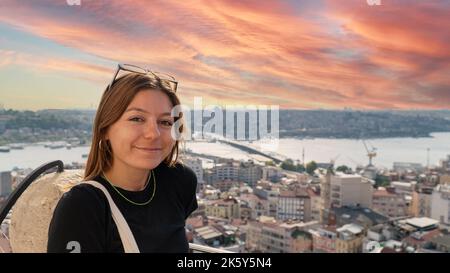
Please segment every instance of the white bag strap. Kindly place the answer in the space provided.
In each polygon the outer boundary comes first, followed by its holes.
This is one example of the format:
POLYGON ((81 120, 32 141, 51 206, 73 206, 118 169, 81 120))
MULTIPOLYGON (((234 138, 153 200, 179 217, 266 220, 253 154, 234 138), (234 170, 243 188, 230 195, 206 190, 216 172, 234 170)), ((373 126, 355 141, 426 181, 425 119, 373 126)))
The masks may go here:
POLYGON ((98 182, 90 180, 92 181, 83 181, 83 183, 89 184, 101 190, 105 195, 109 203, 111 210, 113 219, 118 229, 119 234, 124 248, 124 253, 140 253, 138 246, 128 224, 112 198, 108 191, 103 185, 98 182))

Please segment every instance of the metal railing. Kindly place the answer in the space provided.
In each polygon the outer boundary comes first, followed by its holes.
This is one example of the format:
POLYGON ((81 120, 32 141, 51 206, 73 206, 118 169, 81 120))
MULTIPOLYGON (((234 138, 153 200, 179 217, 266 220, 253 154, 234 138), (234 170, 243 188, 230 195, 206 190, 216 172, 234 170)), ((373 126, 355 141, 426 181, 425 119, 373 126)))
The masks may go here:
POLYGON ((57 172, 59 173, 64 171, 64 166, 62 160, 56 160, 42 165, 37 168, 24 178, 21 182, 9 196, 5 203, 0 210, 0 222, 1 224, 8 214, 10 210, 16 202, 21 195, 32 182, 40 176, 46 172, 56 167, 57 167, 57 172))
POLYGON ((191 243, 189 243, 189 250, 193 252, 208 253, 236 253, 234 252, 222 249, 211 247, 208 246, 191 243))

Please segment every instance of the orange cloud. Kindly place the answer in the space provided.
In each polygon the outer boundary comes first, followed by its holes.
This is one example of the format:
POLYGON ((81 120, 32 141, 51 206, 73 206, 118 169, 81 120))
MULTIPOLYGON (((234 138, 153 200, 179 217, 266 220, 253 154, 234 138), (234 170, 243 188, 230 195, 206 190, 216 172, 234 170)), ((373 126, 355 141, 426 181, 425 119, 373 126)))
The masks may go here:
MULTIPOLYGON (((349 107, 373 109, 386 108, 447 108, 446 92, 450 86, 448 79, 450 53, 448 49, 450 23, 447 14, 450 8, 444 1, 424 2, 384 1, 382 6, 369 6, 361 0, 330 1, 318 8, 306 7, 313 2, 251 1, 163 1, 159 2, 137 1, 83 1, 80 7, 67 6, 63 1, 29 2, 19 5, 13 0, 4 0, 0 12, 0 21, 20 29, 69 47, 115 62, 123 61, 150 65, 153 69, 176 75, 183 95, 188 101, 199 94, 209 101, 246 104, 277 104, 285 108, 336 108, 349 107)), ((69 55, 67 59, 53 58, 37 62, 42 68, 65 73, 74 69, 92 80, 107 78, 114 68, 70 60, 69 55)), ((8 65, 12 60, 0 61, 0 65, 8 65)))

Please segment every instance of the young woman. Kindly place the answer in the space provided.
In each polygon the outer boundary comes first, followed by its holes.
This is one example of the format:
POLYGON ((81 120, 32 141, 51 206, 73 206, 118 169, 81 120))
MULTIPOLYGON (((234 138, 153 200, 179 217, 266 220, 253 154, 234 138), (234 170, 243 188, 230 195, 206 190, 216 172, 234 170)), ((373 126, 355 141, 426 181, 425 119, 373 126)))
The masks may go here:
MULTIPOLYGON (((140 252, 188 252, 188 244, 185 231, 185 220, 197 207, 196 193, 197 179, 192 170, 178 162, 179 142, 170 132, 179 118, 171 116, 171 110, 181 104, 175 92, 177 84, 174 79, 131 65, 119 65, 111 83, 104 92, 98 108, 93 126, 93 138, 83 180, 93 180, 104 186, 128 225, 140 252), (125 75, 115 79, 121 70, 127 71, 125 75)), ((74 187, 62 197, 55 209, 49 229, 48 252, 124 252, 124 245, 111 211, 111 207, 104 192, 92 185, 83 183, 74 187)), ((184 129, 180 125, 179 132, 184 129)))

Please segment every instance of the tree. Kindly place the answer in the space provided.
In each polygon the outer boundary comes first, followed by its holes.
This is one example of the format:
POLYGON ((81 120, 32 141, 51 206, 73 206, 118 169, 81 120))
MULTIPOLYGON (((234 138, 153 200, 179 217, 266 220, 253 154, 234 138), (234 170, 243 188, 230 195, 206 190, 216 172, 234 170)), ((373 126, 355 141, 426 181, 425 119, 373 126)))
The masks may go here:
POLYGON ((271 161, 265 161, 265 166, 275 166, 274 162, 270 160, 271 161))
POLYGON ((340 172, 347 173, 352 171, 350 167, 349 169, 349 167, 345 165, 340 165, 342 166, 338 166, 336 169, 336 171, 340 172))
POLYGON ((287 159, 282 162, 281 167, 282 169, 291 171, 295 171, 295 166, 293 162, 293 160, 289 159, 287 159))
POLYGON ((377 188, 380 187, 385 187, 390 185, 390 181, 388 177, 386 176, 381 175, 377 175, 375 179, 375 185, 377 188))
POLYGON ((306 170, 308 174, 313 175, 315 170, 317 169, 317 165, 315 161, 313 161, 309 162, 306 166, 306 170))
POLYGON ((305 167, 301 164, 297 164, 296 167, 296 171, 299 172, 305 172, 305 167))
POLYGON ((297 163, 295 166, 294 163, 292 159, 287 159, 282 162, 281 167, 282 169, 291 171, 300 172, 304 172, 305 170, 304 166, 300 164, 297 163))

